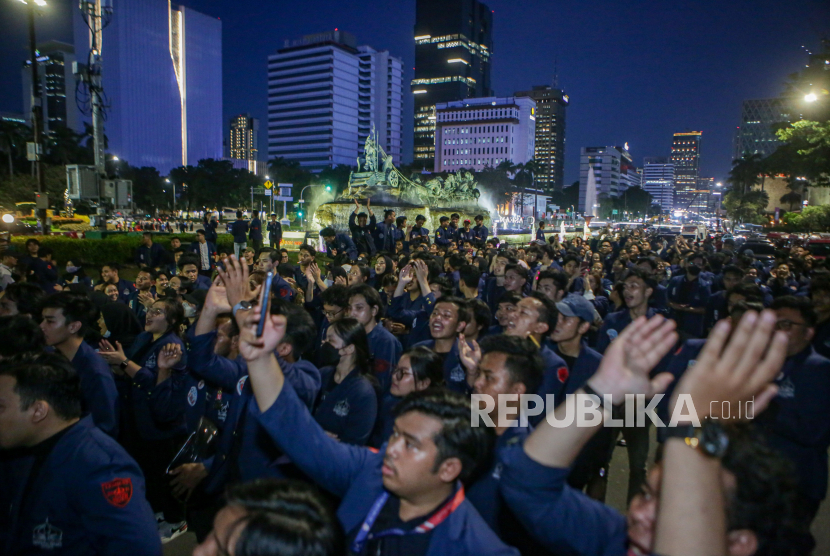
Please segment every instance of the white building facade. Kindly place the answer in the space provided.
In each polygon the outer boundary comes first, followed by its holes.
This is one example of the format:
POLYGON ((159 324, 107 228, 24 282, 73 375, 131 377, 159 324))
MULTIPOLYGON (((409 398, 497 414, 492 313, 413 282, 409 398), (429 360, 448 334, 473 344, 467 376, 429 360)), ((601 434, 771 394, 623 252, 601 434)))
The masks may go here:
POLYGON ((461 169, 480 171, 487 167, 496 167, 505 160, 517 164, 526 162, 534 158, 535 144, 535 101, 526 97, 486 97, 436 104, 435 153, 434 171, 439 172, 452 172, 461 169))
POLYGON ((287 46, 268 58, 268 158, 282 157, 300 162, 301 166, 315 172, 340 164, 354 166, 374 126, 380 146, 399 164, 402 138, 402 61, 385 51, 377 51, 367 46, 357 47, 353 36, 340 30, 303 37, 298 41, 286 42, 287 46))
POLYGON ((674 204, 675 178, 675 166, 665 158, 647 158, 644 160, 643 175, 643 189, 651 195, 654 203, 658 204, 663 212, 668 212, 672 211, 674 204))
POLYGON ((631 156, 624 147, 605 146, 607 147, 585 147, 581 148, 580 173, 579 211, 584 211, 589 168, 593 168, 596 181, 596 190, 598 200, 601 196, 612 197, 617 197, 631 185, 638 181, 631 156), (633 173, 629 179, 629 171, 633 173))

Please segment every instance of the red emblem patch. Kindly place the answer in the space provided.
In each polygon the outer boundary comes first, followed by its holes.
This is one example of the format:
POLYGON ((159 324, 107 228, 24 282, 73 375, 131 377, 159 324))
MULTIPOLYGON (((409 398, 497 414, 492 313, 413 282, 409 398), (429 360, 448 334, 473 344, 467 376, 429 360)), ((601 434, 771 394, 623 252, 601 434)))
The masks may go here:
POLYGON ((375 359, 373 365, 375 374, 381 374, 386 372, 389 370, 390 366, 389 362, 379 359, 375 359))
POLYGON ((126 506, 131 499, 133 493, 132 478, 116 478, 112 480, 101 484, 102 491, 105 499, 112 505, 118 508, 122 508, 126 506))
POLYGON ((280 297, 284 299, 289 297, 290 295, 290 290, 286 288, 280 288, 279 293, 280 297))
POLYGON ((558 378, 560 382, 565 383, 569 376, 569 372, 568 368, 563 366, 558 369, 557 370, 557 378, 558 378))

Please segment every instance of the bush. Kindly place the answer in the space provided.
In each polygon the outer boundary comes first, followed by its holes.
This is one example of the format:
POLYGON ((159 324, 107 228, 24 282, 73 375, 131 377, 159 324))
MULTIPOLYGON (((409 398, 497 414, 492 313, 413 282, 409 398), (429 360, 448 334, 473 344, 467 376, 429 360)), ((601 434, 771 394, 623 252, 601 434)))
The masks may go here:
MULTIPOLYGON (((11 243, 20 252, 26 252, 25 243, 27 239, 34 237, 39 240, 42 246, 47 246, 53 249, 55 259, 62 265, 68 260, 81 261, 88 265, 95 266, 101 266, 110 262, 116 262, 120 264, 133 264, 135 251, 141 245, 142 233, 108 233, 104 239, 76 239, 64 236, 17 236, 12 238, 11 243)), ((195 234, 154 234, 154 242, 160 244, 166 249, 170 249, 170 241, 177 236, 185 247, 197 239, 195 234)), ((233 241, 231 234, 219 234, 217 248, 228 248, 232 253, 233 241)), ((72 228, 85 225, 67 225, 72 228)))

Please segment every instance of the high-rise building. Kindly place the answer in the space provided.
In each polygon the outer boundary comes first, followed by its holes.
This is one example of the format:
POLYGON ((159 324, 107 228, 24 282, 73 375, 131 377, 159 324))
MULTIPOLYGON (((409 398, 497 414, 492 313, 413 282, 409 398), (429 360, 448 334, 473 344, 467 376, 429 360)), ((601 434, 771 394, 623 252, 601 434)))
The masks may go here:
POLYGON ((435 147, 435 104, 471 98, 494 96, 490 84, 490 59, 493 50, 492 39, 492 13, 488 6, 476 0, 416 0, 416 22, 414 28, 415 52, 415 69, 414 78, 411 82, 411 91, 414 97, 414 163, 431 169, 434 165, 435 147))
POLYGON ((385 51, 378 51, 368 46, 357 46, 355 37, 343 31, 336 30, 307 36, 293 41, 286 41, 284 47, 268 58, 268 157, 298 160, 303 167, 315 172, 340 164, 353 166, 363 152, 365 140, 374 129, 379 143, 396 164, 400 162, 402 130, 402 61, 385 51))
POLYGON ((536 176, 537 185, 546 191, 562 191, 564 176, 565 126, 565 110, 569 104, 569 98, 562 90, 546 86, 533 86, 530 91, 515 92, 515 97, 528 97, 536 101, 535 119, 536 123, 534 157, 542 170, 536 176))
POLYGON ((683 132, 674 134, 671 152, 671 161, 675 167, 675 185, 676 191, 675 208, 687 209, 694 198, 697 190, 699 174, 701 132, 683 132))
MULTIPOLYGON (((75 57, 73 45, 57 41, 50 41, 38 46, 38 71, 41 89, 43 131, 47 134, 52 130, 60 126, 75 129, 79 127, 75 99, 75 79, 73 73, 73 64, 75 57)), ((31 110, 33 93, 31 61, 27 59, 22 70, 24 109, 27 124, 31 125, 31 110)))
MULTIPOLYGON (((196 165, 201 158, 221 159, 223 152, 222 54, 222 24, 218 19, 163 0, 134 0, 116 4, 109 25, 104 28, 102 41, 103 85, 107 105, 104 132, 108 140, 108 151, 136 166, 152 166, 164 173, 181 165, 196 165)), ((85 60, 90 49, 90 31, 79 9, 74 11, 75 52, 79 60, 85 60)), ((82 120, 90 121, 88 109, 82 120)))
POLYGON ((623 147, 606 146, 608 147, 585 147, 581 148, 580 170, 579 211, 584 211, 588 178, 589 168, 593 167, 596 183, 597 200, 602 203, 601 197, 617 197, 629 187, 629 180, 627 173, 629 168, 635 169, 633 161, 627 149, 623 147))
POLYGON ((774 125, 792 121, 791 109, 784 100, 777 98, 770 99, 755 99, 742 101, 741 124, 736 128, 733 159, 740 159, 745 153, 760 154, 765 157, 771 155, 782 143, 778 139, 773 130, 774 125))
POLYGON ((644 161, 642 186, 645 191, 651 195, 653 202, 659 205, 664 213, 672 211, 674 205, 675 185, 675 171, 674 164, 670 163, 666 157, 646 157, 644 161))
POLYGON ((698 184, 693 198, 689 205, 688 211, 702 215, 707 215, 712 212, 713 193, 715 189, 714 177, 698 178, 698 184))
POLYGON ((503 98, 487 97, 436 104, 436 129, 435 133, 436 149, 434 168, 436 172, 453 171, 462 169, 481 171, 486 167, 496 167, 502 162, 524 163, 534 157, 535 125, 533 114, 536 107, 535 101, 526 97, 509 97, 503 98))
POLYGON ((230 134, 229 138, 230 158, 238 160, 244 160, 248 161, 248 170, 257 174, 259 120, 250 116, 249 114, 243 114, 235 117, 230 120, 230 134))

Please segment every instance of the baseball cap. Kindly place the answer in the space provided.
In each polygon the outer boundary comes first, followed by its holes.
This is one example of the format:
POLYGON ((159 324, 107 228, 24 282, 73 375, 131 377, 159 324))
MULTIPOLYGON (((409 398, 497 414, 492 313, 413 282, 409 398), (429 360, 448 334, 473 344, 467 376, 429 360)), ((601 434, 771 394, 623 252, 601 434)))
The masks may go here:
POLYGON ((581 295, 570 293, 560 302, 556 303, 557 308, 561 314, 567 317, 578 317, 582 320, 591 323, 594 319, 594 308, 591 302, 581 295))

